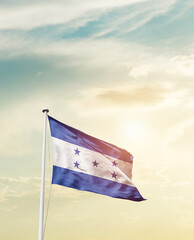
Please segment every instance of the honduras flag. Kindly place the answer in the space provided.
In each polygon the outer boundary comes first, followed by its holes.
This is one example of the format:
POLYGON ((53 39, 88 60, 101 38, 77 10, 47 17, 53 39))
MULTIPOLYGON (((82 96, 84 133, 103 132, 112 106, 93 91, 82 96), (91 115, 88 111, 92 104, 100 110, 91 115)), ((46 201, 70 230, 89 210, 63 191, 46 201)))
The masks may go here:
POLYGON ((146 200, 141 195, 131 180, 132 174, 133 157, 129 152, 114 145, 88 135, 78 130, 60 122, 48 115, 49 120, 53 145, 53 169, 52 184, 56 184, 77 189, 79 190, 88 191, 109 196, 116 198, 126 199, 136 201, 146 200))

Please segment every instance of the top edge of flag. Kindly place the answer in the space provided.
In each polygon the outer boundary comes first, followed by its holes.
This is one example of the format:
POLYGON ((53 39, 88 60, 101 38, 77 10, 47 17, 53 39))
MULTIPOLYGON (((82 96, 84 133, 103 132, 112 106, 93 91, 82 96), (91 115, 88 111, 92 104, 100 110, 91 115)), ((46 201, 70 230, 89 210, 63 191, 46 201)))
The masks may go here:
POLYGON ((95 151, 102 154, 116 158, 116 159, 132 163, 133 161, 133 157, 129 152, 114 145, 106 142, 97 138, 91 136, 79 130, 69 126, 55 119, 50 116, 48 116, 51 132, 51 136, 62 140, 76 145, 82 147, 95 151))

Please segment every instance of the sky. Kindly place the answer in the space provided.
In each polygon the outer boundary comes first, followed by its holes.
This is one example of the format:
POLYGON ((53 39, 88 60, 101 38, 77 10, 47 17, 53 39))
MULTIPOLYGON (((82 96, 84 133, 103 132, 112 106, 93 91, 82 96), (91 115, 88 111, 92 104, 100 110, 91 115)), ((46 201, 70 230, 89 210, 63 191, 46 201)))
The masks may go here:
POLYGON ((47 212, 50 188, 51 194, 44 240, 58 239, 129 240, 192 240, 194 233, 194 194, 193 190, 194 180, 194 150, 193 146, 194 130, 194 34, 193 26, 194 18, 194 4, 192 0, 116 0, 81 0, 40 0, 0 0, 0 173, 0 239, 11 240, 38 239, 39 204, 43 129, 43 108, 48 108, 51 116, 86 133, 126 149, 134 155, 133 181, 146 200, 138 203, 71 189, 50 184, 52 173, 52 148, 49 129, 47 125, 47 141, 45 211, 47 212))

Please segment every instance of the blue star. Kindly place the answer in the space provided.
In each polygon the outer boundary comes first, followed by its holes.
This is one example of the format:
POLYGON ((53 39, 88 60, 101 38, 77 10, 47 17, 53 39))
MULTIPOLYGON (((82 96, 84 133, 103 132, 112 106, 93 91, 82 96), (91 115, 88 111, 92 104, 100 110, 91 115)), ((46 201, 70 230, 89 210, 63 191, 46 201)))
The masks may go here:
POLYGON ((110 173, 112 174, 112 178, 116 178, 115 179, 117 178, 117 174, 114 172, 115 173, 110 173))
POLYGON ((111 163, 114 165, 111 165, 116 167, 118 163, 115 161, 111 163))
POLYGON ((74 148, 75 154, 75 155, 79 155, 80 151, 77 149, 79 148, 75 149, 74 148))
POLYGON ((80 165, 77 161, 75 162, 74 163, 74 167, 75 167, 79 168, 79 164, 80 165))
POLYGON ((96 162, 96 159, 93 163, 93 166, 98 167, 98 164, 100 163, 96 162))

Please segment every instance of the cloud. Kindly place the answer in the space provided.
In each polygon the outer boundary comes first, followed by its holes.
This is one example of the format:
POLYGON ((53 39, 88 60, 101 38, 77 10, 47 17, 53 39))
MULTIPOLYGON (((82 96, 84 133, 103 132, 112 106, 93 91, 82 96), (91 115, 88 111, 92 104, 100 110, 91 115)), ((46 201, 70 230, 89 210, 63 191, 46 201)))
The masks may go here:
POLYGON ((103 36, 116 30, 117 34, 115 35, 126 33, 137 29, 145 24, 155 17, 168 12, 175 2, 174 0, 166 1, 162 2, 157 0, 153 1, 147 0, 135 0, 131 1, 122 0, 116 1, 110 0, 105 2, 101 0, 97 2, 93 1, 85 0, 81 2, 77 0, 64 2, 59 0, 57 1, 42 1, 38 3, 33 1, 26 2, 21 0, 19 4, 3 4, 0 11, 0 30, 19 30, 20 34, 33 29, 37 29, 51 26, 55 26, 55 27, 46 31, 44 30, 45 35, 59 34, 64 36, 70 32, 74 32, 81 27, 86 27, 88 32, 95 30, 91 35, 93 37, 103 36), (86 26, 90 23, 95 24, 90 29, 86 26), (158 8, 158 3, 160 3, 160 8, 158 8))
POLYGON ((95 96, 95 100, 96 102, 104 105, 108 105, 127 106, 138 106, 136 105, 143 106, 152 106, 157 104, 161 102, 165 99, 165 94, 169 91, 163 87, 156 84, 157 85, 145 84, 147 85, 143 85, 136 87, 127 87, 121 90, 103 90, 95 96))
POLYGON ((145 64, 143 65, 139 65, 135 66, 131 65, 133 66, 128 65, 129 71, 129 75, 133 77, 133 78, 137 78, 143 76, 147 76, 149 73, 154 71, 154 69, 151 65, 147 65, 145 64))
POLYGON ((188 211, 188 212, 183 215, 185 216, 180 216, 180 226, 184 228, 188 228, 193 229, 194 226, 193 213, 190 212, 192 211, 188 211))
POLYGON ((23 4, 17 5, 9 5, 1 7, 0 14, 0 30, 11 29, 18 29, 29 30, 35 28, 51 25, 66 24, 69 22, 81 17, 86 18, 86 16, 91 16, 87 19, 90 20, 95 19, 98 14, 105 11, 106 9, 110 9, 123 6, 128 4, 130 5, 136 2, 142 2, 142 0, 131 1, 127 1, 121 0, 115 2, 113 0, 105 2, 100 0, 99 2, 84 0, 80 5, 80 1, 75 0, 73 1, 43 1, 39 3, 32 1, 27 3, 23 2, 23 4), (92 18, 91 12, 94 16, 92 18))
POLYGON ((190 76, 194 76, 194 54, 190 54, 192 55, 179 55, 172 58, 171 61, 174 66, 174 68, 173 69, 168 71, 170 73, 178 73, 189 77, 190 76))
MULTIPOLYGON (((28 198, 35 199, 39 198, 40 191, 40 187, 41 179, 37 177, 0 177, 0 202, 7 202, 12 201, 16 202, 17 199, 26 199, 28 198)), ((75 202, 76 201, 77 201, 82 193, 80 191, 76 191, 70 188, 64 189, 64 188, 60 186, 54 185, 54 187, 52 187, 53 197, 57 199, 64 199, 64 197, 69 199, 73 198, 75 202)), ((45 189, 46 195, 49 193, 51 184, 51 179, 47 178, 45 178, 45 189)))
POLYGON ((158 1, 151 1, 153 2, 147 1, 141 2, 139 3, 137 2, 132 5, 121 7, 110 12, 108 16, 106 17, 107 21, 103 22, 103 29, 100 31, 94 34, 95 37, 101 37, 115 31, 115 36, 120 36, 127 33, 134 31, 148 23, 148 22, 154 18, 164 14, 168 12, 172 7, 175 3, 176 1, 172 0, 167 2, 163 1, 162 3, 160 0, 160 8, 158 8, 158 1))
POLYGON ((178 148, 183 148, 192 147, 192 143, 194 124, 193 125, 194 119, 193 115, 185 119, 182 119, 182 121, 173 125, 167 132, 167 138, 170 143, 174 145, 180 147, 178 148))
POLYGON ((20 177, 16 178, 10 177, 0 177, 0 202, 5 202, 13 200, 26 198, 28 195, 33 196, 36 192, 37 194, 37 187, 40 183, 40 179, 36 178, 37 177, 32 178, 26 177, 20 177), (29 190, 30 188, 30 192, 29 190))
MULTIPOLYGON (((53 41, 52 39, 46 38, 39 40, 31 38, 16 34, 14 35, 8 33, 0 39, 0 59, 5 60, 16 59, 30 59, 39 60, 40 69, 37 69, 35 75, 41 76, 47 73, 40 68, 46 68, 46 64, 51 65, 53 69, 56 68, 64 69, 66 67, 77 67, 78 72, 97 70, 98 68, 102 71, 97 71, 91 75, 96 76, 102 72, 102 77, 105 72, 120 72, 120 74, 125 74, 127 68, 129 79, 142 79, 148 78, 151 80, 167 82, 179 79, 187 77, 188 79, 194 76, 194 59, 193 55, 176 55, 165 53, 161 56, 158 56, 154 49, 127 41, 115 39, 84 39, 77 41, 61 40, 53 41)), ((33 64, 38 68, 38 65, 33 64)))
POLYGON ((5 208, 5 211, 8 212, 15 211, 13 210, 17 209, 17 206, 13 206, 5 208))
POLYGON ((187 181, 180 181, 178 182, 173 184, 173 186, 184 187, 191 184, 191 182, 187 181))
POLYGON ((73 12, 73 8, 67 5, 66 9, 64 4, 51 3, 47 3, 43 2, 44 3, 24 6, 20 6, 8 7, 1 8, 0 15, 0 22, 1 20, 0 29, 3 30, 12 29, 29 30, 31 29, 49 25, 55 25, 59 24, 64 23, 73 19, 79 15, 79 11, 76 7, 73 12))

